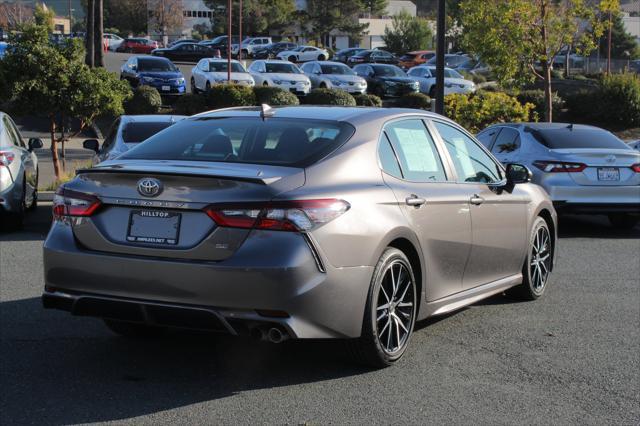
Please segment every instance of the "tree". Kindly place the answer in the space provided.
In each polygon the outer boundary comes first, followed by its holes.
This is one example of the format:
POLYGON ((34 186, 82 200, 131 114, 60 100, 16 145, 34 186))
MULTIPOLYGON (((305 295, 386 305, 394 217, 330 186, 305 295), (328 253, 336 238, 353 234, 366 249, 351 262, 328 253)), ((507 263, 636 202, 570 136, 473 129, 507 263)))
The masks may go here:
POLYGON ((371 17, 378 17, 383 15, 387 12, 388 0, 360 0, 364 11, 371 17))
POLYGON ((47 27, 40 25, 28 24, 21 27, 21 33, 10 37, 11 48, 0 62, 0 72, 8 89, 6 99, 10 108, 17 113, 48 117, 51 140, 51 150, 56 177, 60 176, 60 165, 58 153, 58 144, 78 134, 98 116, 105 114, 122 115, 122 103, 131 96, 131 90, 126 82, 121 81, 113 74, 101 68, 91 69, 84 62, 84 50, 79 40, 68 40, 60 46, 49 43, 47 27), (78 119, 79 125, 72 135, 65 134, 65 125, 71 119, 78 119))
POLYGON ((328 45, 329 36, 332 31, 336 30, 346 34, 354 38, 360 38, 367 29, 369 24, 360 24, 357 18, 363 7, 360 0, 347 1, 341 0, 308 0, 306 13, 304 18, 310 29, 311 35, 320 38, 323 45, 328 45))
MULTIPOLYGON (((618 59, 635 59, 640 58, 640 47, 634 37, 634 36, 628 33, 625 26, 620 13, 612 13, 612 42, 611 57, 618 59), (627 57, 625 52, 628 52, 629 56, 627 57)), ((608 52, 608 37, 602 37, 599 39, 600 43, 600 52, 608 52)), ((603 16, 603 25, 608 26, 608 16, 603 16)))
POLYGON ((33 19, 33 9, 21 2, 15 1, 13 2, 6 2, 0 3, 0 28, 7 29, 13 29, 33 19))
POLYGON ((602 28, 596 17, 596 10, 584 0, 463 0, 461 7, 464 31, 463 40, 468 50, 477 55, 485 62, 492 67, 502 84, 514 84, 532 81, 536 79, 543 81, 545 93, 545 121, 552 121, 552 91, 551 64, 561 51, 571 46, 578 54, 586 54, 595 48, 595 40, 602 32, 602 28))
POLYGON ((138 35, 147 33, 147 3, 144 1, 118 0, 106 0, 104 8, 104 26, 107 28, 118 28, 120 34, 124 36, 129 34, 138 35))
POLYGON ((43 3, 41 4, 36 4, 34 11, 34 20, 37 25, 43 26, 48 29, 49 32, 53 31, 54 27, 54 21, 55 14, 54 10, 49 8, 43 3))
MULTIPOLYGON (((242 33, 254 35, 263 34, 269 31, 280 31, 290 26, 294 19, 293 18, 296 11, 295 0, 243 0, 242 20, 243 24, 242 33)), ((219 33, 227 31, 227 0, 204 0, 205 5, 214 11, 211 20, 214 32, 219 33)), ((237 34, 238 30, 237 8, 234 8, 233 13, 232 33, 237 34)))
POLYGON ((150 21, 151 28, 162 35, 162 40, 164 45, 168 45, 168 30, 174 34, 181 30, 183 19, 182 0, 148 0, 150 21))
POLYGON ((385 28, 385 33, 382 37, 386 45, 387 50, 398 54, 409 51, 420 50, 430 47, 433 37, 432 31, 426 19, 418 17, 414 17, 405 11, 402 11, 393 17, 392 22, 392 29, 385 28))

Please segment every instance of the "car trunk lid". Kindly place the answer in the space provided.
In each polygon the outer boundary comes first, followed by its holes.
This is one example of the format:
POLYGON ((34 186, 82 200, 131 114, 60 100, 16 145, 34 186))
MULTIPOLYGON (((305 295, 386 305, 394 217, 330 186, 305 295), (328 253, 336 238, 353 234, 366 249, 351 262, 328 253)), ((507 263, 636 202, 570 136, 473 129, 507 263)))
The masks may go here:
POLYGON ((595 185, 600 186, 640 185, 640 174, 634 171, 631 166, 640 162, 640 154, 627 149, 573 148, 568 148, 564 149, 554 149, 550 150, 554 157, 561 161, 583 164, 587 166, 580 172, 569 173, 572 179, 579 185, 591 186, 595 185))

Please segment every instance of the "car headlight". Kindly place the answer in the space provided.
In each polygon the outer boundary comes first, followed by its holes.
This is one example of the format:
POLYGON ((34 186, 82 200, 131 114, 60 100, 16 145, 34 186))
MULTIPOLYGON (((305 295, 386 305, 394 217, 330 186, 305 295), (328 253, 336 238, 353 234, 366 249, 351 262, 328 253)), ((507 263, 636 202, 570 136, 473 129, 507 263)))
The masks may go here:
POLYGON ((419 83, 417 82, 412 82, 411 86, 415 88, 418 88, 419 87, 419 83))
POLYGON ((282 84, 282 80, 273 80, 273 83, 277 85, 278 85, 282 84))
POLYGON ((183 78, 179 78, 177 79, 176 80, 176 84, 180 85, 185 84, 185 79, 183 78))
POLYGON ((310 84, 310 82, 309 81, 305 81, 301 83, 305 86, 311 85, 310 84))
POLYGON ((142 81, 147 83, 151 83, 155 80, 154 79, 153 77, 148 77, 144 76, 146 77, 142 77, 142 81))

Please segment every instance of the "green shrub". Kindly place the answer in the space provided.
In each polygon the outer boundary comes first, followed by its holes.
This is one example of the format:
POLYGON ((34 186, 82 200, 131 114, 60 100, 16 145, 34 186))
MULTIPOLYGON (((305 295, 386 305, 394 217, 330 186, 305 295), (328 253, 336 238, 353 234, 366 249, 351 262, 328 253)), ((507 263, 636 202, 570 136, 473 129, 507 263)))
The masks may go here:
POLYGON ((247 106, 256 106, 256 97, 251 87, 246 86, 223 84, 219 84, 211 87, 210 90, 205 93, 206 104, 208 109, 217 109, 230 107, 247 106))
POLYGON ((271 106, 282 105, 299 105, 299 99, 292 93, 284 90, 278 87, 268 86, 257 86, 253 89, 256 99, 256 105, 267 104, 271 106))
POLYGON ((133 92, 133 97, 124 104, 126 114, 133 115, 154 114, 158 113, 162 105, 162 100, 158 91, 154 87, 144 85, 142 86, 138 86, 133 92))
POLYGON ((554 79, 563 79, 564 77, 564 72, 557 69, 552 69, 551 72, 551 77, 554 79))
POLYGON ((601 120, 605 123, 616 126, 635 127, 640 126, 640 77, 636 74, 627 73, 623 74, 616 74, 603 78, 599 93, 599 99, 598 104, 601 116, 601 120))
POLYGON ((460 73, 465 79, 473 81, 476 84, 484 83, 487 81, 486 77, 480 74, 471 73, 466 71, 461 71, 460 73))
POLYGON ((352 106, 356 106, 356 102, 353 96, 344 90, 320 88, 312 90, 303 100, 305 104, 320 105, 352 106))
POLYGON ((409 93, 402 96, 395 101, 395 106, 403 108, 411 108, 416 109, 431 110, 431 99, 426 95, 422 93, 416 92, 412 92, 414 93, 409 93))
POLYGON ((185 94, 179 98, 176 102, 174 106, 174 113, 181 115, 191 115, 206 111, 207 109, 206 100, 204 95, 198 94, 185 94))
POLYGON ((359 95, 355 95, 354 98, 356 102, 356 105, 361 106, 378 107, 382 107, 382 99, 376 95, 370 94, 361 94, 359 95))
POLYGON ((565 100, 565 104, 568 110, 570 121, 582 123, 592 123, 595 121, 599 121, 598 116, 600 112, 599 95, 598 91, 592 91, 582 90, 566 96, 565 100))
POLYGON ((463 94, 452 94, 445 96, 445 112, 448 117, 460 124, 470 131, 475 133, 494 123, 509 122, 522 122, 530 120, 535 105, 529 103, 522 105, 517 99, 502 92, 491 92, 479 91, 474 94, 465 95, 463 94))
MULTIPOLYGON (((525 90, 516 95, 517 100, 522 104, 530 103, 534 105, 534 112, 539 119, 545 117, 545 95, 544 90, 525 90)), ((552 93, 552 110, 554 119, 560 114, 564 106, 564 100, 555 92, 552 93)), ((532 116, 530 120, 534 121, 536 117, 532 116)))

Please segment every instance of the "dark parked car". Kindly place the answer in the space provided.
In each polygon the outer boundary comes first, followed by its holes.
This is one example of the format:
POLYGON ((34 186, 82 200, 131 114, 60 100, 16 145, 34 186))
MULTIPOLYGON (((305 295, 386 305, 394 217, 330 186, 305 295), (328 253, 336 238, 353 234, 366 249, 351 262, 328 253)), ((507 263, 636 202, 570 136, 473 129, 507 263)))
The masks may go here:
POLYGON ((337 51, 332 59, 334 61, 341 62, 346 64, 348 60, 350 57, 365 51, 368 49, 360 48, 346 48, 348 49, 344 49, 337 51))
POLYGON ((376 50, 367 50, 354 55, 348 58, 348 63, 351 65, 355 65, 361 63, 379 63, 396 65, 399 63, 399 59, 396 56, 389 52, 382 50, 374 49, 376 50))
MULTIPOLYGON (((226 57, 228 49, 228 36, 224 35, 223 36, 219 36, 211 40, 203 41, 197 44, 201 45, 199 46, 204 46, 213 50, 217 49, 222 57, 226 57)), ((239 40, 238 36, 232 36, 232 44, 239 44, 239 40)))
POLYGON ((182 43, 171 47, 152 50, 152 54, 155 56, 161 56, 177 62, 198 62, 200 59, 217 56, 217 52, 213 48, 195 43, 182 43))
POLYGON ((183 43, 199 43, 200 41, 201 40, 191 39, 178 39, 180 40, 176 40, 168 44, 168 47, 172 47, 183 43))
POLYGON ((151 53, 155 48, 156 50, 159 46, 156 41, 143 38, 126 38, 120 45, 116 50, 117 52, 138 53, 151 53))
POLYGON ((271 59, 276 58, 277 54, 283 51, 292 50, 298 47, 297 43, 287 42, 276 42, 263 47, 256 49, 253 54, 253 58, 258 59, 271 59))
POLYGON ((181 95, 186 92, 186 86, 184 76, 171 61, 165 58, 138 56, 132 56, 121 68, 120 78, 129 81, 133 88, 142 85, 148 85, 156 88, 161 95, 166 96, 172 96, 181 95))
POLYGON ((363 64, 354 66, 353 70, 357 75, 367 80, 368 92, 381 97, 395 97, 414 92, 418 92, 420 87, 419 82, 415 79, 410 77, 401 69, 395 65, 381 64, 363 64))

